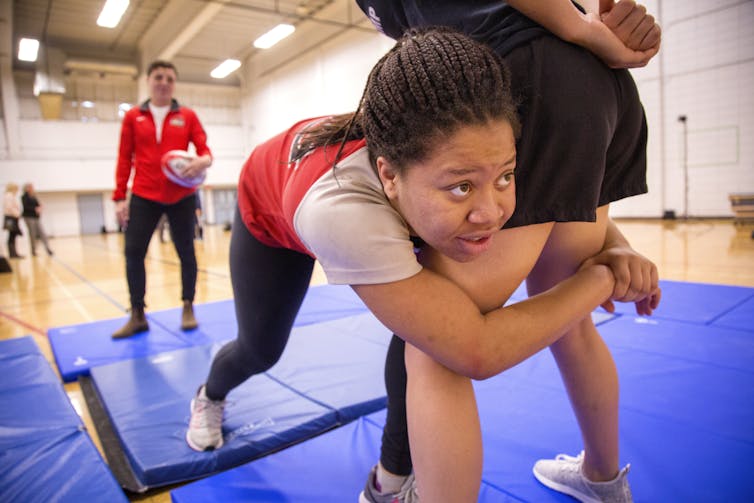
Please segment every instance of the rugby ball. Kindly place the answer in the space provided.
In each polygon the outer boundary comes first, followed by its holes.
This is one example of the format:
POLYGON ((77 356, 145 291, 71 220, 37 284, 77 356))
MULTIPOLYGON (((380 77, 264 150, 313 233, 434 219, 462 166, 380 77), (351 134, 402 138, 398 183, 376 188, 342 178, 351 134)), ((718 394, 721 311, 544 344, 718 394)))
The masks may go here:
POLYGON ((206 175, 206 171, 200 175, 195 177, 187 177, 183 175, 183 172, 194 157, 186 151, 182 150, 171 150, 164 154, 161 161, 162 170, 166 177, 172 182, 182 187, 193 188, 198 186, 205 181, 206 175))

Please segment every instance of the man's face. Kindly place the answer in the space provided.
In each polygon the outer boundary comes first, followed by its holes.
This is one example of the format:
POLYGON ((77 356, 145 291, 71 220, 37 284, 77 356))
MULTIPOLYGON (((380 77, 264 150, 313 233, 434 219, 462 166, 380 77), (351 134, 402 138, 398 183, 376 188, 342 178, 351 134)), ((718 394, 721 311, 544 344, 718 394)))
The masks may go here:
POLYGON ((170 104, 172 98, 177 77, 175 72, 172 68, 158 67, 151 72, 147 78, 150 99, 154 105, 163 106, 170 104))

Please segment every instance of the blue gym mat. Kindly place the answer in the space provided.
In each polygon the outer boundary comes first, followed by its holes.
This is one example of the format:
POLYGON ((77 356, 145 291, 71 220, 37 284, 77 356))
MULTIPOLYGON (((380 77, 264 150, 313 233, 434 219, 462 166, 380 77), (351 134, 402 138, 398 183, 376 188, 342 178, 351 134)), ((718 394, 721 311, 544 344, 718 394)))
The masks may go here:
POLYGON ((195 452, 188 447, 184 438, 189 420, 189 404, 198 387, 205 380, 213 356, 222 344, 190 347, 144 358, 126 360, 90 369, 92 382, 136 480, 136 484, 122 484, 130 490, 140 492, 151 488, 197 478, 227 469, 319 434, 363 415, 385 407, 384 360, 391 334, 368 313, 294 327, 287 347, 280 361, 266 373, 251 378, 229 394, 224 423, 225 446, 214 452, 195 452))
MULTIPOLYGON (((652 318, 661 318, 700 324, 709 324, 735 310, 747 302, 754 302, 754 288, 716 284, 696 283, 661 280, 662 298, 660 308, 653 314, 652 318)), ((615 303, 617 314, 635 315, 635 307, 633 303, 615 303)), ((749 310, 747 318, 751 330, 754 319, 754 311, 749 310)))
POLYGON ((59 380, 30 336, 0 341, 0 419, 0 502, 65 502, 76 503, 90 501, 124 502, 128 501, 86 432, 83 424, 73 408, 59 380))
MULTIPOLYGON (((750 308, 754 289, 664 281, 663 304, 653 318, 637 318, 631 308, 600 323, 600 330, 615 358, 621 381, 621 463, 631 463, 630 480, 636 502, 706 502, 754 501, 751 461, 754 457, 754 329, 747 321, 752 319, 750 308)), ((576 455, 582 448, 579 431, 555 364, 548 351, 542 352, 497 377, 475 384, 483 432, 485 455, 480 502, 503 501, 574 501, 539 484, 530 472, 535 461, 562 453, 576 455)), ((384 410, 282 451, 171 491, 173 502, 253 501, 262 503, 354 501, 378 456, 384 410)))
MULTIPOLYGON (((217 503, 234 502, 277 503, 288 502, 325 503, 356 502, 366 480, 367 475, 379 455, 380 439, 384 422, 384 410, 367 416, 315 438, 248 464, 172 491, 171 498, 173 503, 217 503)), ((483 482, 480 500, 486 503, 498 503, 519 501, 483 482)))
MULTIPOLYGON (((125 317, 82 324, 51 328, 47 332, 57 367, 64 381, 71 382, 82 376, 88 376, 91 368, 115 362, 148 356, 179 349, 225 341, 234 338, 236 333, 236 320, 233 300, 195 305, 195 312, 200 324, 198 329, 185 332, 179 329, 181 308, 175 308, 146 314, 150 324, 149 331, 124 339, 113 340, 109 335, 123 325, 125 317)), ((336 319, 366 312, 367 308, 348 286, 323 285, 309 288, 295 323, 300 326, 331 319, 336 319)))

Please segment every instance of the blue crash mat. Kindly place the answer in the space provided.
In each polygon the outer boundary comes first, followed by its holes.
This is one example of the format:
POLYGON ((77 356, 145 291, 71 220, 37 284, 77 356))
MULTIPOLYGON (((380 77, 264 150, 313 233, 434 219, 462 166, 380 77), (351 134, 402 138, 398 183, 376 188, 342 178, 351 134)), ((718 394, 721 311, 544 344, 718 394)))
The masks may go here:
MULTIPOLYGON (((333 431, 275 454, 172 491, 171 498, 173 503, 224 503, 230 501, 245 501, 259 503, 284 503, 299 502, 316 503, 355 502, 364 486, 369 471, 378 459, 384 412, 378 412, 350 423, 333 431)), ((487 503, 498 503, 518 501, 486 484, 482 485, 480 501, 487 503)))
POLYGON ((368 414, 385 406, 383 367, 390 334, 367 312, 358 316, 321 322, 294 328, 282 360, 266 374, 254 376, 229 394, 224 423, 225 445, 217 451, 200 453, 189 449, 184 438, 189 420, 189 404, 197 389, 207 376, 213 355, 220 348, 219 344, 188 348, 145 358, 124 361, 91 369, 91 378, 141 490, 197 478, 230 468, 318 434, 361 415, 368 414))
MULTIPOLYGON (((120 318, 48 329, 48 335, 57 366, 65 383, 74 381, 80 376, 86 376, 93 367, 130 359, 139 358, 179 349, 225 341, 236 336, 236 320, 233 300, 195 305, 195 312, 200 324, 199 329, 185 332, 179 328, 181 307, 147 314, 150 324, 150 330, 129 338, 114 340, 109 336, 125 322, 125 318, 120 318)), ((366 312, 367 308, 349 286, 322 285, 310 288, 294 325, 301 326, 331 319, 336 319, 366 312)))
MULTIPOLYGON (((670 286, 687 300, 688 316, 679 310, 683 304, 671 302, 669 311, 681 320, 657 317, 616 316, 601 323, 599 329, 612 352, 619 372, 621 387, 621 464, 631 463, 630 480, 635 501, 654 502, 676 501, 701 502, 754 501, 754 487, 750 461, 754 456, 754 335, 750 330, 717 326, 739 309, 744 309, 753 290, 694 284, 670 286)), ((480 501, 574 501, 539 484, 530 471, 538 458, 552 458, 559 453, 575 455, 583 448, 578 427, 552 356, 545 350, 499 376, 475 384, 482 423, 485 458, 480 501)), ((327 434, 230 471, 188 485, 171 492, 174 503, 243 500, 276 503, 299 501, 354 501, 379 453, 380 437, 380 413, 327 434)))
POLYGON ((27 337, 0 341, 0 420, 0 502, 73 502, 94 501, 123 502, 128 501, 86 432, 57 377, 31 338, 27 337))

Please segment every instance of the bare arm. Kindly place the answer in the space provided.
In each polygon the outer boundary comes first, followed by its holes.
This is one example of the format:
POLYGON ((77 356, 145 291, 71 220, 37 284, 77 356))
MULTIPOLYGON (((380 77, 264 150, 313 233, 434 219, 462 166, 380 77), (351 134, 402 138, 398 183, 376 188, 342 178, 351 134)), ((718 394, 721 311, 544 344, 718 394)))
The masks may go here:
MULTIPOLYGON (((656 44, 648 48, 633 49, 618 35, 633 34, 638 18, 627 18, 625 12, 631 1, 622 0, 618 5, 626 1, 621 10, 609 18, 609 13, 603 10, 607 8, 610 2, 602 0, 597 3, 593 1, 586 6, 587 13, 583 14, 568 0, 510 0, 508 4, 538 23, 563 40, 582 46, 597 56, 612 68, 632 68, 645 66, 659 50, 659 37, 656 44), (615 33, 602 19, 600 13, 616 27, 624 22, 622 31, 615 33)), ((640 34, 637 30, 636 37, 640 34)))
POLYGON ((614 285, 614 277, 608 267, 596 264, 584 268, 574 275, 546 292, 521 302, 482 314, 474 302, 453 282, 426 269, 411 278, 391 283, 375 285, 353 285, 354 289, 379 320, 395 333, 401 334, 404 339, 456 373, 476 379, 484 379, 506 370, 553 343, 574 323, 587 316, 611 295, 614 285))
POLYGON ((584 264, 602 264, 610 267, 616 280, 613 293, 608 301, 603 304, 604 309, 612 311, 612 301, 629 302, 635 302, 637 314, 644 315, 651 315, 654 309, 658 307, 661 297, 658 272, 654 263, 633 249, 612 219, 608 219, 605 242, 601 251, 595 256, 587 260, 584 264))

